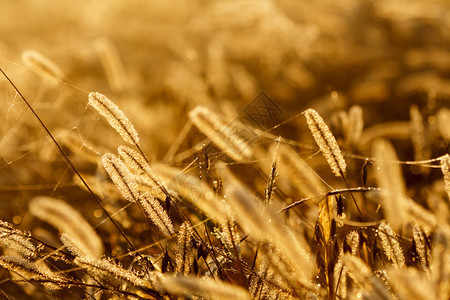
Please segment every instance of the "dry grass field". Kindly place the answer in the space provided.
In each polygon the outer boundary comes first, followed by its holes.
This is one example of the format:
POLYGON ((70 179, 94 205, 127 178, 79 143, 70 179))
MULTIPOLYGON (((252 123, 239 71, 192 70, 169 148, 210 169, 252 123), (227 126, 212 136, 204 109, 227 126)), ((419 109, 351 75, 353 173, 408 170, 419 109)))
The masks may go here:
POLYGON ((3 299, 412 299, 450 299, 450 4, 449 0, 297 0, 130 1, 1 0, 0 11, 0 294, 3 299))

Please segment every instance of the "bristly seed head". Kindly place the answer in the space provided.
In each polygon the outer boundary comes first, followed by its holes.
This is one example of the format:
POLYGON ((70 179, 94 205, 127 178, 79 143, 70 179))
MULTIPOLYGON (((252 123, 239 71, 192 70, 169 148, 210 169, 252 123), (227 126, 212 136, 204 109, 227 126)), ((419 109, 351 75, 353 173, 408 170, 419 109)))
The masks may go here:
POLYGON ((303 112, 306 118, 308 126, 316 142, 331 168, 335 176, 339 177, 344 175, 346 170, 346 163, 336 140, 334 136, 324 121, 316 111, 312 109, 308 109, 303 112))
POLYGON ((157 199, 156 199, 149 193, 144 193, 140 198, 140 202, 154 224, 165 234, 169 236, 175 234, 175 231, 171 220, 169 216, 157 199))
POLYGON ((251 157, 252 156, 252 152, 247 142, 241 137, 215 113, 205 107, 198 106, 189 113, 190 119, 196 127, 231 158, 237 161, 242 161, 251 157))
POLYGON ((114 155, 110 153, 103 154, 102 161, 103 165, 112 180, 122 195, 125 199, 131 202, 135 202, 138 200, 139 196, 138 186, 132 174, 122 161, 114 155))
POLYGON ((101 115, 105 117, 108 122, 121 136, 125 141, 131 144, 139 144, 139 139, 138 134, 136 130, 133 125, 125 115, 119 108, 119 107, 104 95, 98 92, 90 92, 89 95, 89 104, 97 110, 101 115))

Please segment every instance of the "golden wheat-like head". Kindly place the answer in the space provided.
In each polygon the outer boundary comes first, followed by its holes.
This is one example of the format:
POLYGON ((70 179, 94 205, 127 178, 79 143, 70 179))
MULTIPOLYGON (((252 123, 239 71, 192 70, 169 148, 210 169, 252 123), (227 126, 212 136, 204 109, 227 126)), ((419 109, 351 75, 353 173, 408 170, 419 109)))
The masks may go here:
POLYGON ((142 206, 152 221, 158 228, 160 231, 169 236, 175 234, 175 231, 171 220, 169 216, 157 199, 149 193, 145 193, 141 195, 139 200, 142 206))
POLYGON ((42 75, 46 76, 55 81, 59 81, 63 80, 64 76, 62 71, 56 63, 51 60, 40 53, 34 50, 27 50, 22 53, 22 62, 33 70, 42 75))
POLYGON ((392 262, 394 266, 400 268, 405 266, 405 258, 402 249, 398 240, 398 237, 391 227, 388 223, 383 222, 379 225, 378 230, 378 234, 381 239, 383 248, 386 255, 388 259, 392 262))
POLYGON ((117 188, 125 199, 131 202, 136 202, 139 198, 139 194, 138 187, 136 181, 133 176, 129 170, 121 160, 115 155, 110 153, 105 153, 102 158, 102 162, 105 169, 116 186, 117 188))
POLYGON ((89 273, 99 278, 109 280, 113 279, 122 280, 123 282, 127 282, 135 286, 147 289, 152 287, 153 278, 142 278, 138 276, 135 272, 125 269, 121 266, 116 263, 111 261, 107 259, 97 259, 90 257, 82 257, 78 257, 74 260, 75 264, 76 264, 84 268, 89 273))
POLYGON ((6 222, 0 221, 0 244, 8 248, 16 251, 22 255, 26 258, 32 258, 36 257, 36 248, 34 244, 30 240, 28 236, 29 234, 25 233, 13 228, 10 224, 6 222))
POLYGON ((138 134, 136 130, 133 125, 125 115, 119 108, 119 107, 104 95, 98 92, 90 92, 89 95, 89 104, 96 109, 98 113, 105 117, 110 126, 114 128, 121 136, 125 141, 131 144, 139 144, 139 139, 138 134))
POLYGON ((346 170, 346 163, 338 144, 334 136, 324 121, 316 111, 312 109, 308 109, 302 113, 306 118, 308 126, 319 148, 326 159, 332 170, 335 175, 339 177, 344 175, 346 170))
POLYGON ((247 142, 235 132, 232 127, 224 122, 217 114, 205 107, 198 106, 189 113, 190 119, 196 127, 231 158, 237 161, 242 161, 251 157, 252 156, 252 152, 247 142))
POLYGON ((178 233, 178 238, 177 243, 178 249, 176 253, 176 267, 175 272, 176 274, 187 275, 189 274, 192 261, 193 239, 192 241, 193 235, 193 231, 192 227, 188 222, 184 222, 180 227, 178 233))
POLYGON ((34 197, 29 206, 30 212, 35 216, 44 221, 50 224, 61 232, 66 234, 66 238, 71 241, 72 244, 76 246, 77 252, 76 254, 81 254, 92 257, 98 257, 103 254, 104 251, 102 242, 92 227, 78 211, 64 201, 44 196, 34 197))
POLYGON ((201 278, 190 276, 164 276, 159 279, 159 282, 164 289, 170 293, 187 296, 187 297, 196 296, 207 299, 213 299, 234 300, 239 299, 246 300, 250 300, 251 298, 248 292, 242 288, 234 285, 217 280, 213 280, 208 278, 201 278))
POLYGON ((397 162, 397 157, 394 149, 388 141, 384 140, 377 140, 373 146, 373 153, 376 160, 375 164, 377 169, 375 174, 377 182, 382 191, 382 198, 383 210, 389 223, 396 230, 400 229, 408 220, 407 209, 408 208, 407 201, 406 190, 401 169, 397 162))
POLYGON ((119 52, 112 42, 112 41, 107 38, 101 38, 95 41, 95 48, 97 51, 101 60, 109 85, 114 92, 122 92, 126 89, 127 83, 125 69, 120 58, 119 52))
POLYGON ((53 272, 42 262, 33 262, 27 259, 22 258, 14 256, 0 256, 0 266, 8 270, 14 274, 19 275, 22 280, 27 280, 32 281, 43 282, 46 287, 50 289, 57 289, 61 288, 60 284, 64 282, 63 278, 54 272, 53 272))

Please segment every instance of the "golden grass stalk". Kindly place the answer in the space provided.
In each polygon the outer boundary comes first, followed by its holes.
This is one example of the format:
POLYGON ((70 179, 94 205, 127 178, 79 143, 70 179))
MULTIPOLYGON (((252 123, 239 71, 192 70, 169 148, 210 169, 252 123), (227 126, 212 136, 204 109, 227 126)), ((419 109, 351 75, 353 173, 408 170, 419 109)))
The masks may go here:
POLYGON ((216 280, 212 280, 208 278, 201 278, 189 276, 164 276, 159 279, 159 283, 166 292, 190 297, 195 296, 208 299, 213 299, 234 300, 238 299, 243 300, 250 300, 251 298, 248 292, 242 288, 231 284, 216 280))
POLYGON ((95 41, 95 48, 99 55, 104 69, 106 74, 107 79, 112 91, 117 92, 124 92, 127 85, 126 83, 125 70, 116 47, 114 45, 108 38, 102 38, 95 41))
POLYGON ((145 193, 141 195, 139 200, 142 206, 152 221, 158 228, 163 233, 168 236, 175 234, 175 231, 170 218, 166 211, 162 207, 158 200, 149 193, 145 193))
POLYGON ((344 299, 347 297, 347 269, 344 265, 343 258, 343 253, 342 250, 335 265, 334 266, 333 278, 334 288, 336 292, 336 295, 344 299))
POLYGON ((265 197, 264 199, 265 205, 269 205, 272 201, 272 195, 276 188, 275 185, 276 178, 278 174, 277 171, 278 160, 279 154, 279 147, 280 143, 278 139, 277 144, 275 151, 273 155, 271 169, 267 182, 265 190, 265 197))
POLYGON ((361 148, 367 148, 371 146, 375 140, 382 138, 387 139, 391 138, 400 139, 410 139, 411 133, 411 129, 410 122, 406 121, 393 121, 391 122, 386 122, 379 124, 373 126, 364 130, 362 135, 360 139, 360 143, 361 148))
POLYGON ((431 277, 435 285, 439 295, 440 299, 450 299, 450 229, 448 225, 440 226, 434 236, 434 243, 432 251, 432 260, 430 265, 430 269, 431 277))
POLYGON ((367 299, 391 299, 391 297, 386 289, 382 283, 376 277, 372 275, 372 271, 362 260, 355 256, 348 254, 344 254, 342 258, 348 274, 357 284, 356 291, 354 291, 355 296, 359 294, 371 295, 372 298, 367 299))
POLYGON ((280 158, 281 162, 279 166, 280 173, 285 176, 289 176, 291 182, 293 186, 299 193, 305 197, 309 197, 321 195, 327 192, 326 186, 320 178, 318 174, 292 149, 284 145, 280 145, 280 158))
POLYGON ((134 173, 148 177, 151 181, 153 185, 162 190, 167 195, 167 190, 163 183, 161 182, 156 174, 146 159, 137 151, 126 146, 122 145, 118 147, 118 153, 121 158, 125 163, 134 173))
POLYGON ((137 145, 139 143, 139 139, 138 134, 136 130, 133 125, 125 115, 119 108, 119 107, 104 95, 98 92, 90 92, 89 95, 89 104, 97 110, 101 115, 105 117, 110 126, 114 128, 121 136, 128 143, 137 145))
POLYGON ((421 264, 422 269, 426 272, 428 272, 428 264, 431 260, 431 256, 429 251, 427 250, 426 245, 426 241, 425 239, 427 238, 420 228, 417 224, 413 224, 413 238, 415 245, 416 251, 419 256, 421 264))
POLYGON ((221 39, 217 39, 212 42, 208 48, 207 53, 207 67, 208 81, 214 89, 214 93, 219 97, 223 97, 226 95, 229 88, 228 86, 230 81, 229 76, 230 78, 228 67, 229 69, 229 65, 225 57, 225 47, 221 39))
POLYGON ((358 253, 360 238, 359 233, 356 231, 352 231, 348 233, 346 237, 347 242, 350 246, 352 254, 356 256, 358 253))
POLYGON ((182 223, 179 229, 178 234, 177 244, 178 248, 176 254, 176 266, 175 273, 178 275, 188 275, 190 271, 191 263, 192 265, 193 245, 193 239, 192 241, 193 234, 193 230, 189 222, 185 221, 187 222, 182 223))
MULTIPOLYGON (((74 263, 86 269, 87 272, 97 276, 101 278, 110 279, 115 279, 127 282, 141 288, 148 289, 152 288, 152 283, 155 278, 142 278, 138 276, 133 272, 124 268, 116 263, 111 261, 107 259, 98 259, 90 257, 84 257, 83 256, 75 258, 74 263)), ((149 276, 154 276, 151 272, 149 276)))
POLYGON ((446 108, 441 108, 436 115, 438 128, 442 137, 447 141, 450 141, 450 125, 449 127, 450 121, 450 109, 446 108))
POLYGON ((241 240, 240 236, 236 222, 232 219, 230 220, 226 220, 221 223, 221 239, 224 244, 230 253, 233 253, 234 256, 238 256, 235 258, 240 259, 240 244, 241 240))
POLYGON ((411 199, 409 199, 407 204, 408 206, 408 214, 411 220, 416 223, 428 234, 435 230, 439 223, 435 215, 421 206, 411 199))
POLYGON ((236 161, 244 161, 252 156, 252 152, 247 142, 236 134, 237 133, 216 114, 212 111, 205 107, 198 106, 189 113, 190 119, 195 126, 227 155, 236 161))
POLYGON ((383 222, 379 225, 378 230, 378 234, 381 239, 383 248, 387 258, 392 262, 395 267, 400 268, 405 267, 405 258, 403 254, 403 251, 398 240, 398 237, 391 227, 388 223, 383 222))
POLYGON ((414 150, 414 157, 416 161, 425 160, 429 159, 431 155, 427 140, 423 123, 423 119, 421 113, 416 105, 413 105, 410 107, 411 137, 414 150))
MULTIPOLYGON (((115 202, 123 197, 112 182, 106 182, 102 179, 97 176, 82 173, 82 176, 85 181, 93 192, 101 197, 106 199, 110 202, 115 202)), ((74 183, 80 188, 87 191, 86 187, 79 178, 78 176, 74 175, 73 178, 74 183)))
POLYGON ((324 121, 316 111, 312 109, 308 109, 302 113, 306 118, 308 126, 320 150, 326 159, 332 170, 335 175, 339 177, 344 175, 346 170, 346 163, 339 147, 335 138, 328 127, 324 121))
MULTIPOLYGON (((297 272, 293 271, 291 261, 284 256, 280 251, 279 247, 272 242, 266 240, 261 243, 262 247, 259 248, 262 260, 267 260, 268 268, 267 275, 260 284, 263 285, 259 288, 262 292, 266 291, 268 295, 273 295, 274 289, 278 289, 290 292, 291 294, 309 284, 302 279, 298 277, 297 272)), ((314 290, 314 286, 309 286, 309 290, 314 290)))
POLYGON ((407 201, 406 190, 400 166, 397 163, 397 157, 394 149, 388 141, 384 140, 377 140, 373 146, 373 153, 376 160, 375 162, 376 170, 376 179, 379 186, 382 190, 382 204, 383 210, 388 222, 395 230, 399 230, 408 220, 407 207, 407 201))
POLYGON ((129 170, 121 160, 113 154, 109 153, 105 153, 102 158, 102 162, 105 169, 116 186, 117 188, 125 199, 131 202, 136 202, 139 198, 139 193, 136 182, 133 176, 129 170))
POLYGON ((332 195, 327 195, 319 204, 319 211, 317 220, 317 224, 318 224, 322 234, 324 240, 324 244, 328 244, 332 236, 332 224, 334 220, 334 209, 333 211, 335 199, 336 196, 332 195))
POLYGON ((309 286, 310 282, 309 279, 312 273, 313 266, 309 258, 310 256, 308 246, 301 236, 297 237, 295 243, 280 218, 280 216, 265 208, 262 202, 252 196, 251 191, 236 180, 229 172, 224 172, 224 182, 228 183, 225 190, 227 197, 227 201, 235 219, 240 226, 253 237, 260 241, 269 240, 280 249, 280 253, 286 258, 292 268, 293 274, 295 274, 296 282, 304 286, 309 286))
POLYGON ((257 80, 245 67, 238 64, 230 64, 229 69, 230 67, 230 72, 232 83, 243 99, 251 99, 258 93, 257 86, 257 80))
POLYGON ((47 76, 54 80, 59 81, 63 80, 64 76, 63 73, 56 63, 55 63, 40 53, 34 50, 27 50, 22 53, 22 60, 25 65, 29 67, 33 70, 41 75, 47 76))
POLYGON ((64 234, 67 239, 70 240, 71 244, 76 246, 76 255, 80 254, 91 257, 98 257, 102 255, 104 250, 102 242, 92 227, 83 217, 78 211, 68 204, 61 200, 43 196, 39 196, 32 199, 29 205, 29 209, 32 214, 42 220, 50 224, 64 234))
POLYGON ((194 175, 187 173, 183 170, 165 165, 153 166, 164 182, 167 182, 167 185, 170 190, 175 192, 180 196, 194 205, 204 212, 211 218, 220 222, 229 218, 229 211, 227 203, 216 194, 209 186, 205 184, 194 175))
POLYGON ((344 254, 342 259, 348 271, 348 273, 352 279, 359 283, 364 285, 371 277, 372 273, 369 267, 360 259, 355 256, 348 254, 344 254))
POLYGON ((32 258, 36 257, 36 248, 34 244, 27 238, 27 233, 24 233, 18 230, 13 228, 8 222, 0 221, 0 244, 10 249, 12 249, 24 256, 26 258, 32 258))
POLYGON ((253 274, 250 282, 249 291, 253 299, 263 298, 267 296, 268 291, 268 287, 265 283, 266 279, 270 280, 273 276, 273 270, 270 269, 267 260, 261 259, 258 266, 257 276, 253 274))
POLYGON ((59 283, 63 282, 61 277, 53 272, 52 273, 48 267, 43 267, 43 264, 31 262, 31 261, 26 259, 14 256, 0 256, 0 266, 8 270, 13 273, 18 275, 26 281, 31 281, 42 282, 47 288, 52 289, 59 289, 60 287, 59 283))
POLYGON ((345 138, 347 147, 356 146, 358 143, 363 131, 364 125, 363 109, 358 105, 354 105, 349 109, 348 114, 342 114, 343 131, 345 138))
POLYGON ((392 286, 399 298, 400 299, 412 299, 416 300, 425 299, 433 300, 444 299, 438 297, 435 287, 423 273, 419 273, 417 270, 412 268, 400 269, 392 268, 388 270, 388 274, 392 286))
POLYGON ((75 154, 79 157, 81 157, 85 160, 96 163, 98 158, 98 151, 94 150, 94 146, 89 144, 84 140, 82 139, 81 135, 73 130, 65 131, 67 130, 59 130, 55 132, 55 136, 58 136, 61 145, 68 148, 71 152, 75 154))

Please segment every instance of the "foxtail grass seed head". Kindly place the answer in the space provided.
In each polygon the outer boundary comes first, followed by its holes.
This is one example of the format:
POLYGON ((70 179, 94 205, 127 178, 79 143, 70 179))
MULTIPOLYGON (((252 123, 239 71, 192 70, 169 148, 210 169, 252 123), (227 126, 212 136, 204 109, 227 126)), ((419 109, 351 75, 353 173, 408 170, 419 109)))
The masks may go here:
POLYGON ((384 222, 379 225, 378 230, 378 234, 382 242, 382 246, 384 250, 386 256, 393 264, 396 268, 401 268, 405 266, 405 258, 402 249, 398 240, 398 237, 389 224, 384 222))
POLYGON ((344 254, 342 259, 343 259, 344 264, 347 269, 348 273, 353 280, 362 284, 368 281, 368 280, 372 275, 372 273, 369 267, 359 258, 355 256, 348 254, 344 254))
POLYGON ((213 280, 209 278, 201 278, 190 276, 164 276, 159 279, 159 282, 164 290, 170 293, 181 295, 189 297, 195 296, 207 299, 213 299, 234 300, 238 299, 245 300, 250 300, 251 298, 249 293, 244 289, 236 285, 234 285, 217 280, 213 280))
POLYGON ((352 255, 357 255, 359 246, 360 238, 359 233, 356 231, 351 231, 351 232, 347 234, 346 238, 347 242, 350 246, 352 253, 352 255))
POLYGON ((136 202, 139 198, 139 193, 137 184, 132 174, 122 161, 117 157, 113 154, 109 153, 105 153, 102 158, 102 162, 105 169, 116 186, 117 188, 125 199, 131 202, 136 202))
POLYGON ((264 199, 265 205, 269 205, 272 201, 272 195, 276 188, 275 184, 276 178, 278 174, 277 171, 279 146, 279 142, 278 140, 277 145, 272 160, 271 170, 268 178, 265 190, 265 197, 264 199))
POLYGON ((431 300, 446 299, 438 297, 436 288, 423 272, 419 272, 413 268, 398 269, 394 268, 390 268, 387 273, 390 280, 391 284, 394 288, 399 299, 427 299, 431 300))
POLYGON ((384 140, 377 140, 373 146, 373 154, 376 160, 375 162, 376 170, 375 174, 377 182, 382 191, 382 207, 388 222, 395 230, 399 230, 404 225, 408 222, 408 216, 407 211, 408 207, 407 202, 406 190, 400 166, 397 162, 397 157, 394 149, 388 141, 384 140))
POLYGON ((92 227, 83 217, 78 211, 64 201, 44 196, 40 196, 32 199, 29 205, 29 210, 33 215, 57 228, 62 234, 66 234, 66 238, 70 240, 76 247, 79 253, 91 257, 98 257, 102 255, 104 250, 103 245, 101 240, 92 227))
POLYGON ((312 267, 309 257, 310 256, 308 246, 302 237, 298 237, 298 243, 292 243, 292 237, 288 235, 290 231, 283 223, 280 216, 265 208, 261 200, 253 196, 251 191, 241 183, 232 175, 227 171, 223 174, 224 181, 229 183, 225 191, 227 197, 227 201, 237 223, 247 232, 253 237, 261 241, 269 240, 276 244, 283 256, 291 263, 292 269, 295 275, 295 280, 298 284, 308 286, 309 282, 307 278, 311 275, 312 267))
MULTIPOLYGON (((426 132, 424 127, 422 114, 420 113, 419 109, 416 105, 412 105, 410 108, 411 136, 413 146, 414 150, 414 158, 419 161, 429 159, 431 155, 429 147, 428 148, 429 143, 427 140, 426 132)), ((428 170, 429 169, 423 169, 428 170)))
POLYGON ((413 239, 415 244, 415 248, 420 260, 421 265, 422 269, 426 272, 428 272, 428 265, 431 260, 431 254, 427 247, 426 243, 427 244, 426 240, 427 238, 425 234, 416 223, 413 226, 413 239))
POLYGON ((149 178, 151 182, 150 184, 155 186, 155 188, 159 188, 163 193, 168 194, 167 189, 163 183, 151 167, 148 161, 137 151, 127 146, 122 145, 118 147, 118 152, 120 157, 127 166, 135 173, 139 175, 143 175, 149 178))
POLYGON ((347 269, 344 265, 343 258, 343 251, 340 251, 337 261, 334 267, 333 275, 334 279, 334 289, 335 289, 338 296, 343 298, 344 300, 347 296, 347 269))
POLYGON ((356 256, 355 256, 348 253, 343 255, 343 259, 344 265, 347 270, 347 274, 353 279, 356 284, 353 289, 355 294, 356 298, 364 298, 367 294, 367 299, 391 299, 391 297, 383 284, 372 272, 368 265, 362 260, 356 256), (369 296, 374 295, 376 296, 369 296))
POLYGON ((316 111, 312 109, 308 109, 302 113, 306 118, 308 127, 312 134, 319 148, 326 159, 336 177, 344 176, 346 169, 346 163, 340 149, 338 144, 334 136, 324 121, 316 111))
POLYGON ((30 281, 42 281, 45 287, 52 290, 60 289, 60 283, 64 282, 62 277, 53 272, 42 262, 33 262, 27 259, 22 258, 14 256, 0 256, 0 266, 8 270, 12 273, 18 275, 21 280, 30 281))
POLYGON ((175 234, 175 231, 170 218, 166 211, 163 208, 159 201, 149 193, 145 193, 141 195, 139 200, 142 206, 152 221, 158 228, 163 233, 168 236, 175 234))
POLYGON ((34 50, 27 50, 22 53, 22 60, 25 65, 29 67, 36 72, 46 76, 55 81, 62 81, 64 76, 63 73, 56 63, 55 63, 40 53, 34 50))
POLYGON ((133 125, 125 115, 119 108, 119 107, 104 95, 98 92, 90 92, 89 95, 89 104, 96 109, 98 113, 105 117, 110 126, 114 128, 121 136, 127 143, 134 144, 139 144, 139 139, 138 134, 136 130, 133 125))
POLYGON ((129 283, 133 284, 135 286, 145 288, 147 289, 152 287, 153 276, 147 280, 140 277, 134 272, 129 270, 125 269, 120 265, 107 259, 97 259, 90 257, 78 257, 74 260, 75 264, 76 264, 86 269, 87 272, 97 276, 101 278, 108 279, 113 279, 122 280, 129 283))
POLYGON ((123 161, 131 170, 133 172, 140 175, 152 173, 150 167, 150 166, 143 156, 137 151, 129 147, 122 145, 121 144, 118 148, 118 153, 120 157, 123 161))
POLYGON ((35 245, 30 241, 29 234, 25 233, 13 228, 10 224, 6 222, 0 221, 0 244, 5 247, 14 250, 22 255, 26 258, 35 258, 37 253, 36 252, 37 250, 35 245))
POLYGON ((408 207, 408 214, 410 218, 413 222, 418 224, 425 232, 425 233, 429 234, 435 230, 439 223, 437 217, 431 212, 427 210, 417 203, 410 198, 407 203, 408 207))
POLYGON ((364 120, 363 111, 362 107, 358 105, 354 105, 349 109, 348 116, 348 125, 346 129, 346 137, 350 145, 358 145, 358 143, 361 137, 364 127, 364 120))
POLYGON ((280 145, 280 165, 279 163, 280 174, 284 174, 285 176, 289 176, 293 186, 303 197, 310 197, 324 194, 327 190, 325 185, 318 174, 292 149, 284 145, 280 145))
POLYGON ((213 189, 211 188, 196 176, 183 170, 165 165, 161 165, 159 166, 154 166, 156 170, 161 177, 163 181, 167 183, 168 188, 178 194, 186 200, 197 207, 209 216, 209 217, 218 221, 222 221, 229 218, 229 209, 227 203, 215 193, 213 189))
POLYGON ((112 91, 120 93, 124 91, 127 85, 126 78, 126 74, 125 69, 123 65, 118 51, 110 39, 106 38, 101 38, 95 41, 95 48, 99 55, 110 87, 112 91))
POLYGON ((436 286, 440 299, 450 299, 450 226, 440 226, 434 236, 434 243, 432 251, 432 259, 431 263, 430 268, 431 277, 436 286))
POLYGON ((234 132, 232 127, 227 124, 216 114, 207 108, 202 106, 198 106, 189 113, 190 119, 198 129, 231 158, 237 161, 244 161, 252 156, 252 152, 247 142, 235 132, 234 132))
POLYGON ((175 273, 178 275, 187 275, 189 274, 192 262, 193 248, 193 230, 189 222, 184 222, 180 227, 178 232, 178 236, 177 243, 178 249, 176 253, 176 268, 175 273))
POLYGON ((236 222, 232 219, 228 220, 226 220, 222 222, 221 223, 221 230, 222 228, 221 237, 222 243, 226 246, 229 252, 234 256, 239 256, 236 258, 240 258, 240 236, 236 222))

